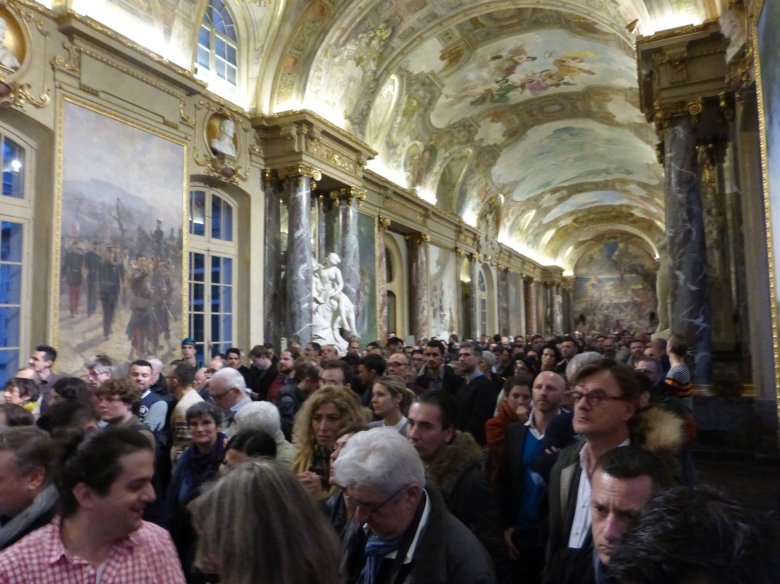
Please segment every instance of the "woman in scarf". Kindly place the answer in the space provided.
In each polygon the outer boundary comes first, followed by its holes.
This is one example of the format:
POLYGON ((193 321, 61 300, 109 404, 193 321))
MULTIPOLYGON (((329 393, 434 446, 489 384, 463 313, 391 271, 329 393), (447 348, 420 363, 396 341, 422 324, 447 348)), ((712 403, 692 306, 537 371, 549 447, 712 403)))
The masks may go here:
POLYGON ((200 494, 203 485, 217 476, 225 454, 226 444, 226 436, 218 431, 222 420, 222 412, 214 405, 206 401, 193 404, 186 412, 186 418, 192 437, 192 443, 182 454, 176 463, 167 496, 167 525, 179 553, 188 582, 201 582, 199 574, 193 570, 193 566, 196 543, 196 534, 192 528, 187 505, 200 494))

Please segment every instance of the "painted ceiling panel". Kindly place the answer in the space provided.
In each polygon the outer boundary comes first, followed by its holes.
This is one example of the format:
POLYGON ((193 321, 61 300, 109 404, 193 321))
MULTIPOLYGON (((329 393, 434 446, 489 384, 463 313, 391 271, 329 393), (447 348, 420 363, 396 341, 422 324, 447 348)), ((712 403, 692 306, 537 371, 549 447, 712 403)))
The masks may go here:
POLYGON ((288 43, 301 67, 283 80, 282 96, 294 103, 296 91, 302 103, 371 143, 379 153, 371 168, 481 229, 486 207, 499 196, 502 202, 496 236, 535 259, 552 258, 568 270, 581 242, 577 238, 639 237, 652 249, 664 231, 663 176, 654 148, 657 138, 638 110, 638 91, 633 43, 636 34, 645 34, 673 17, 693 23, 717 14, 717 0, 492 0, 374 0, 331 2, 317 0, 308 6, 321 5, 320 21, 302 19, 288 43))
POLYGON ((508 187, 511 191, 509 199, 520 202, 549 189, 582 182, 621 178, 656 186, 660 181, 660 169, 655 159, 655 152, 650 146, 626 130, 619 130, 589 119, 576 119, 556 122, 536 127, 515 143, 504 149, 492 173, 493 180, 501 187, 508 187))

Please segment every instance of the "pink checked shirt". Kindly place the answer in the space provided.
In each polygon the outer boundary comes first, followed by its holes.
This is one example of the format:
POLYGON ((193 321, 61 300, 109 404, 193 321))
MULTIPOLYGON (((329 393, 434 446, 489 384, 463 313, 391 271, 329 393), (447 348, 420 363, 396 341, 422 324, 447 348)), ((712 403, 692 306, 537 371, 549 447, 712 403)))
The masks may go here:
POLYGON ((64 547, 59 535, 60 520, 56 517, 52 523, 35 531, 0 554, 0 584, 184 584, 185 580, 177 553, 167 531, 153 524, 144 522, 142 527, 114 545, 104 564, 96 569, 85 560, 68 552, 64 547))

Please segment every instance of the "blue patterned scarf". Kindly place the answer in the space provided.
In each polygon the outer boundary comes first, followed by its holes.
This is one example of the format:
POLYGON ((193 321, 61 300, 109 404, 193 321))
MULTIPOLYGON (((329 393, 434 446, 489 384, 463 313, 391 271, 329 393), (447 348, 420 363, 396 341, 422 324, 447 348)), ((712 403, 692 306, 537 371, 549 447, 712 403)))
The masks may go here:
POLYGON ((359 584, 374 584, 381 568, 384 557, 393 551, 397 551, 401 543, 403 535, 393 539, 384 539, 374 535, 370 535, 366 543, 365 550, 365 563, 357 582, 359 584))

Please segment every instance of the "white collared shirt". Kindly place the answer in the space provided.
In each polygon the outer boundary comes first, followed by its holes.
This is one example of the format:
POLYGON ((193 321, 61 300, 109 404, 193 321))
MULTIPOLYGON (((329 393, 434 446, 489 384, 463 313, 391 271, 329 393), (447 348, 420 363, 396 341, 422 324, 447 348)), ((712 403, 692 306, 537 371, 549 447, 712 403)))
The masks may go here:
MULTIPOLYGON (((591 529, 591 484, 588 472, 590 457, 590 451, 589 444, 586 443, 579 453, 581 471, 576 502, 575 513, 573 520, 568 543, 568 548, 582 548, 591 529)), ((626 446, 630 444, 630 440, 626 438, 618 447, 626 446)))

